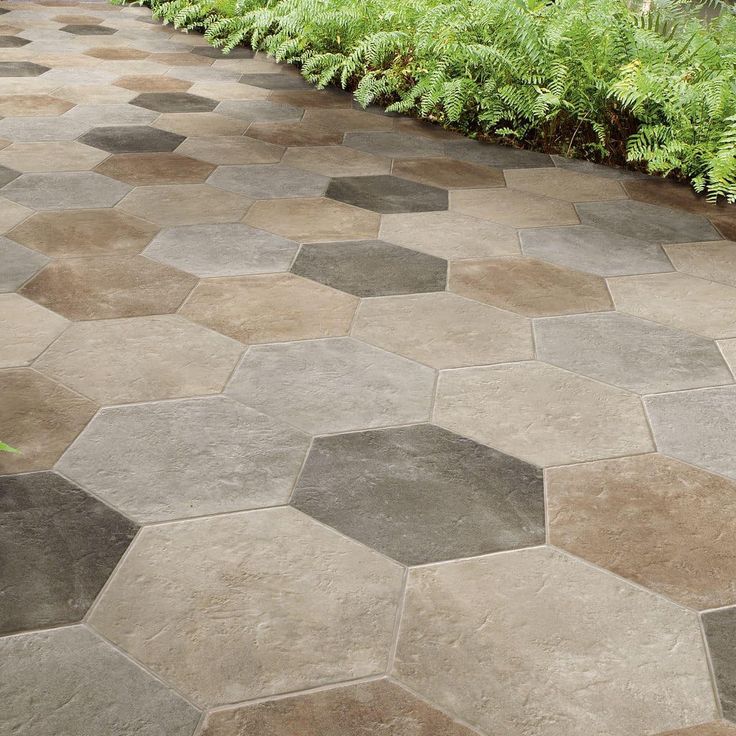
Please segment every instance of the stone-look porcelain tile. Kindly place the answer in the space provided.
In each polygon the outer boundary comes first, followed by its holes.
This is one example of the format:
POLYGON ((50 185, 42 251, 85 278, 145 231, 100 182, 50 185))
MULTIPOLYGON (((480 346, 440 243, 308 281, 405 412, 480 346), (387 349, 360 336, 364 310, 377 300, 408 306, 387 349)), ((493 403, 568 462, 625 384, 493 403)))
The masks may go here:
POLYGON ((434 418, 437 424, 518 457, 543 466, 557 465, 646 452, 654 449, 640 399, 624 390, 604 385, 543 363, 529 361, 523 363, 442 371, 439 378, 434 418))
POLYGON ((63 259, 52 262, 22 287, 21 294, 72 320, 105 319, 170 313, 175 312, 196 284, 197 278, 141 256, 107 257, 63 259))
POLYGON ((148 257, 200 277, 233 276, 284 271, 288 269, 298 249, 298 244, 267 232, 238 223, 229 224, 197 225, 170 228, 162 231, 143 252, 148 257))
POLYGON ((557 265, 605 276, 613 276, 672 271, 673 267, 661 246, 585 225, 576 225, 567 227, 530 229, 519 232, 524 255, 547 261, 557 265))
POLYGON ((538 468, 435 426, 425 424, 408 427, 361 432, 319 438, 315 440, 294 491, 291 504, 322 522, 407 565, 412 565, 483 554, 545 543, 542 472, 538 468))
POLYGON ((94 58, 105 60, 138 60, 147 58, 150 53, 138 49, 125 47, 97 47, 85 51, 84 54, 94 58))
POLYGON ((351 93, 340 89, 332 88, 321 90, 313 88, 308 90, 276 90, 269 93, 269 99, 274 102, 290 104, 299 107, 315 107, 336 109, 351 108, 353 103, 353 97, 351 93))
POLYGON ((736 376, 736 339, 732 339, 730 340, 725 340, 717 341, 718 346, 733 374, 736 376))
POLYGON ((447 278, 447 262, 442 259, 379 240, 366 240, 335 243, 322 243, 303 245, 290 270, 297 274, 360 297, 368 297, 415 293, 444 291, 447 278))
POLYGON ((80 121, 63 117, 8 117, 0 121, 0 137, 13 141, 37 142, 46 141, 70 141, 76 139, 89 130, 89 125, 80 121))
POLYGON ((20 223, 33 214, 33 210, 29 209, 9 200, 0 197, 0 233, 5 233, 19 223, 20 223))
POLYGON ((402 578, 401 567, 382 556, 323 527, 292 508, 280 508, 145 528, 95 607, 90 620, 101 633, 200 704, 230 703, 278 694, 381 673, 387 665, 402 578))
POLYGON ((132 540, 137 528, 133 523, 55 473, 42 472, 3 477, 0 501, 0 550, 3 560, 3 595, 0 601, 0 634, 57 625, 81 620, 132 540))
POLYGON ((477 736, 474 732, 452 721, 448 716, 415 697, 397 685, 384 680, 380 680, 266 702, 234 709, 209 712, 204 724, 201 736, 245 736, 252 733, 268 734, 272 736, 289 736, 297 732, 301 736, 380 736, 389 732, 394 736, 477 736))
POLYGON ((0 453, 0 473, 11 473, 49 469, 96 412, 96 407, 92 402, 27 368, 0 370, 0 393, 3 397, 0 407, 0 424, 3 434, 3 441, 19 450, 20 454, 0 453))
POLYGON ((395 176, 379 175, 375 176, 341 177, 332 180, 327 189, 326 197, 358 207, 384 214, 393 214, 407 212, 442 211, 448 208, 448 196, 446 191, 395 176))
POLYGON ((125 75, 116 80, 113 84, 120 87, 138 92, 162 92, 185 91, 189 89, 192 85, 190 81, 167 76, 151 74, 152 75, 125 75))
MULTIPOLYGON (((270 91, 260 88, 244 85, 236 82, 212 81, 206 82, 195 82, 188 90, 193 94, 197 94, 211 97, 215 99, 223 101, 230 100, 263 100, 270 98, 270 91)), ((288 100, 278 100, 271 98, 274 102, 288 102, 288 100)), ((296 106, 302 106, 297 103, 296 106)))
POLYGON ((721 239, 719 235, 706 218, 678 210, 632 201, 579 203, 576 208, 583 224, 618 233, 622 235, 652 242, 666 243, 708 241, 721 239))
POLYGON ((552 549, 531 549, 410 571, 395 668, 396 675, 418 693, 489 733, 535 736, 629 736, 699 723, 716 717, 705 654, 696 615, 552 549))
POLYGON ((393 127, 393 122, 391 118, 372 115, 360 110, 324 109, 312 108, 305 111, 302 122, 322 129, 344 133, 352 131, 391 131, 393 127))
POLYGON ((508 146, 489 144, 464 138, 460 140, 450 142, 445 145, 445 156, 474 163, 506 169, 553 167, 552 159, 546 154, 518 149, 508 146))
POLYGON ((248 405, 285 421, 313 435, 428 421, 434 384, 434 370, 348 338, 336 338, 250 348, 226 389, 226 393, 248 405))
POLYGON ((137 187, 120 202, 119 209, 162 226, 198 224, 231 223, 240 221, 251 206, 252 201, 240 195, 224 191, 205 184, 180 184, 137 187))
POLYGON ((429 212, 386 215, 381 218, 380 236, 382 240, 395 243, 416 250, 451 260, 518 255, 520 250, 518 237, 514 228, 471 217, 448 212, 429 212))
POLYGON ((208 184, 229 191, 238 193, 255 200, 296 197, 319 197, 324 194, 330 180, 326 177, 280 164, 268 164, 264 165, 234 166, 221 166, 208 178, 208 184))
POLYGON ((225 53, 223 50, 208 45, 192 49, 191 53, 214 59, 230 59, 253 58, 255 52, 251 49, 243 46, 239 46, 225 53))
POLYGON ((4 117, 27 116, 58 116, 71 109, 73 104, 63 99, 53 96, 41 94, 29 94, 25 95, 7 95, 0 96, 0 116, 4 117))
POLYGON ((112 207, 130 191, 130 186, 93 172, 64 172, 62 173, 44 173, 24 174, 13 181, 2 190, 4 197, 26 207, 43 210, 76 209, 84 207, 112 207))
POLYGON ((22 246, 4 237, 0 237, 0 262, 2 262, 2 270, 0 270, 0 292, 9 292, 14 291, 48 263, 49 259, 40 253, 22 246))
POLYGON ((52 312, 17 294, 0 294, 0 368, 22 366, 31 363, 68 325, 67 320, 52 312))
MULTIPOLYGON (((457 132, 446 129, 431 121, 404 116, 396 114, 392 114, 394 130, 406 132, 432 139, 441 140, 462 140, 463 136, 457 132)), ((385 111, 383 114, 388 115, 385 111)))
POLYGON ((718 607, 736 602, 736 552, 733 545, 723 541, 736 539, 736 483, 660 455, 650 454, 547 470, 547 502, 551 543, 693 608, 702 609, 718 607))
POLYGON ((380 218, 378 214, 325 198, 298 198, 296 199, 277 199, 257 202, 250 208, 244 220, 247 224, 298 242, 336 241, 350 239, 368 239, 375 238, 378 232, 380 218))
POLYGON ((350 132, 345 134, 344 141, 345 145, 373 155, 396 159, 407 158, 411 159, 420 158, 443 157, 444 145, 441 141, 429 140, 425 137, 396 132, 350 132))
POLYGON ((58 88, 53 91, 54 96, 60 98, 67 100, 76 104, 114 104, 127 102, 137 94, 133 91, 114 86, 98 85, 75 84, 58 88))
POLYGON ((215 169, 214 165, 174 153, 144 153, 140 154, 123 154, 110 156, 94 170, 99 173, 135 186, 141 186, 162 184, 199 183, 205 181, 211 172, 215 169))
POLYGON ((511 189, 573 202, 626 199, 627 195, 620 183, 609 178, 601 178, 588 174, 555 168, 543 168, 541 169, 512 169, 505 172, 506 185, 511 189))
POLYGON ((579 224, 579 219, 572 204, 559 200, 509 189, 478 189, 456 190, 450 194, 450 209, 454 212, 484 219, 517 228, 528 228, 579 224))
POLYGON ((695 726, 657 734, 657 736, 736 736, 736 725, 731 724, 723 721, 714 721, 695 726))
MULTIPOLYGON (((736 287, 736 241, 713 241, 711 242, 689 243, 666 246, 665 251, 677 270, 700 278, 722 283, 736 287)), ((2 153, 0 153, 0 160, 2 160, 2 153)))
POLYGON ((670 207, 674 209, 681 209, 698 214, 709 216, 721 213, 725 215, 733 214, 733 207, 725 204, 717 205, 709 203, 705 195, 696 193, 690 186, 676 181, 648 176, 636 181, 626 181, 624 186, 631 199, 657 205, 670 207))
POLYGON ((22 37, 18 36, 6 35, 0 35, 0 48, 19 48, 31 43, 31 41, 22 37))
POLYGON ((658 449, 664 453, 720 474, 736 479, 736 386, 724 386, 683 392, 646 397, 645 404, 651 423, 658 449))
POLYGON ((60 142, 49 141, 36 143, 14 143, 0 151, 0 164, 22 172, 83 171, 93 168, 107 157, 106 153, 79 143, 66 141, 60 142))
POLYGON ((390 173, 391 165, 390 159, 375 156, 343 146, 316 146, 312 147, 296 147, 288 149, 282 159, 282 163, 295 168, 331 177, 381 175, 386 175, 390 173))
POLYGON ((392 172, 395 176, 432 186, 447 189, 475 189, 485 187, 503 187, 505 183, 503 172, 494 168, 445 158, 421 159, 398 160, 393 164, 392 172))
POLYGON ((304 110, 299 107, 262 100, 225 100, 217 105, 217 113, 244 121, 248 123, 257 122, 280 122, 289 121, 298 122, 302 118, 304 110))
POLYGON ((266 274, 230 278, 212 279, 200 282, 180 310, 180 314, 198 323, 245 343, 270 343, 347 335, 358 301, 351 296, 290 274, 266 274))
POLYGON ((203 136, 189 138, 177 148, 177 153, 217 165, 232 165, 276 163, 280 161, 285 149, 283 147, 246 137, 226 136, 203 136))
POLYGON ((736 288, 708 281, 681 273, 669 273, 609 278, 608 285, 617 310, 667 325, 694 332, 712 338, 736 337, 736 288))
POLYGON ((75 323, 36 361, 35 367, 42 372, 94 398, 104 405, 216 393, 220 392, 242 352, 242 345, 225 337, 204 329, 178 316, 157 316, 75 323))
POLYGON ((536 320, 534 326, 537 355, 539 359, 580 374, 641 393, 653 393, 733 383, 733 378, 716 345, 712 340, 619 313, 610 313, 578 315, 536 320))
POLYGON ((501 258, 503 259, 472 260, 451 263, 448 286, 450 290, 466 297, 528 316, 546 316, 611 310, 613 306, 605 281, 594 275, 561 267, 531 258, 501 258))
POLYGON ((179 112, 183 113, 210 112, 218 105, 217 101, 209 98, 192 94, 188 92, 145 92, 132 99, 129 104, 161 113, 172 113, 179 112))
POLYGON ((115 734, 119 736, 192 736, 199 718, 199 712, 182 698, 85 627, 75 626, 48 631, 26 634, 0 639, 0 696, 3 700, 5 725, 17 736, 54 736, 76 733, 115 734))
POLYGON ((78 105, 64 115, 64 119, 74 120, 85 123, 91 128, 95 126, 116 126, 137 125, 145 127, 156 119, 157 113, 125 103, 124 104, 78 105))
POLYGON ((96 35, 103 36, 111 35, 117 32, 117 29, 100 25, 94 25, 74 24, 72 25, 67 25, 60 28, 60 31, 75 35, 86 36, 96 35))
POLYGON ((280 73, 278 68, 274 68, 276 74, 266 73, 251 73, 241 75, 239 79, 240 83, 251 86, 260 87, 272 90, 287 89, 306 89, 310 87, 306 80, 298 74, 280 73))
POLYGON ((55 212, 41 212, 34 215, 8 233, 8 237, 50 256, 60 258, 76 256, 113 255, 137 254, 142 250, 158 229, 151 224, 116 210, 106 209, 90 209, 55 212))
POLYGON ((554 164, 557 168, 570 170, 582 173, 591 174, 600 178, 607 178, 620 180, 642 178, 646 178, 648 176, 639 172, 618 167, 611 165, 596 164, 582 159, 570 158, 564 156, 552 154, 551 158, 554 164))
POLYGON ((172 152, 185 140, 184 136, 144 125, 112 125, 114 126, 95 127, 80 138, 81 142, 93 147, 112 153, 172 152))
POLYGON ((736 608, 732 607, 716 611, 708 612, 703 615, 703 622, 714 671, 720 701, 724 717, 731 721, 736 721, 736 608))
POLYGON ((200 112, 202 113, 170 113, 161 115, 152 125, 157 128, 186 136, 241 136, 249 125, 247 123, 213 113, 200 112))
POLYGON ((50 67, 24 61, 4 61, 0 63, 0 77, 37 77, 48 72, 50 67))
POLYGON ((287 503, 309 444, 307 436, 237 402, 221 397, 204 398, 156 403, 102 410, 60 460, 57 469, 132 518, 143 523, 255 508, 287 503))
POLYGON ((370 299, 361 301, 352 329, 353 336, 389 351, 394 352, 436 368, 450 368, 531 359, 534 355, 530 321, 520 316, 447 293, 431 293, 370 299))

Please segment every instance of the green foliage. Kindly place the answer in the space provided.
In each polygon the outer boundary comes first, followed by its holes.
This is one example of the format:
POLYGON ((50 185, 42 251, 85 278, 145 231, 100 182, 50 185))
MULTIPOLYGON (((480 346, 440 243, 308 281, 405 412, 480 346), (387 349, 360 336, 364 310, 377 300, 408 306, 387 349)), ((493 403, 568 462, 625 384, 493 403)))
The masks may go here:
POLYGON ((385 104, 391 110, 414 114, 466 132, 539 149, 646 168, 650 172, 689 178, 697 191, 707 191, 709 197, 736 201, 736 13, 720 0, 706 0, 719 14, 709 22, 701 20, 705 6, 682 0, 659 0, 650 8, 632 7, 622 0, 291 0, 147 0, 156 14, 182 28, 203 27, 210 42, 226 51, 246 42, 280 60, 300 64, 305 77, 320 87, 335 84, 352 89, 361 104, 385 104))
POLYGON ((20 451, 1 441, 0 442, 0 452, 15 453, 19 453, 20 451))

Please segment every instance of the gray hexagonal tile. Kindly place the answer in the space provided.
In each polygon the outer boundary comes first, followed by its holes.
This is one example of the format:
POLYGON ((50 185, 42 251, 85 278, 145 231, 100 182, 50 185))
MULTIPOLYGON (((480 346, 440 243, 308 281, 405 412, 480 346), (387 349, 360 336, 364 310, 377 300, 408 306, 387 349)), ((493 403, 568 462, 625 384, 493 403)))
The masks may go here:
POLYGON ((185 92, 148 92, 139 95, 130 101, 130 104, 162 113, 189 112, 209 112, 219 105, 217 101, 206 97, 195 95, 185 92))
POLYGON ((22 61, 4 61, 0 63, 0 77, 37 77, 49 71, 50 67, 30 62, 22 61))
POLYGON ((298 74, 292 73, 280 73, 247 73, 240 76, 239 82, 246 85, 264 88, 273 90, 292 89, 308 89, 312 87, 303 77, 298 74))
POLYGON ((130 191, 131 187, 121 182, 93 172, 57 172, 47 173, 23 174, 3 189, 3 196, 22 205, 39 210, 76 209, 102 207, 112 207, 130 191))
POLYGON ((250 122, 300 121, 304 112, 303 108, 281 103, 276 103, 264 100, 224 100, 217 105, 216 112, 226 116, 250 122))
POLYGON ((226 190, 242 194, 254 200, 295 197, 318 197, 324 194, 330 180, 321 175, 280 164, 257 164, 240 166, 220 166, 208 178, 207 183, 226 190))
POLYGON ((4 237, 0 237, 0 262, 3 266, 0 270, 0 292, 10 292, 14 291, 30 278, 39 270, 48 263, 50 259, 38 252, 24 247, 4 237))
POLYGON ((100 25, 78 24, 70 24, 59 28, 60 31, 75 35, 87 36, 94 35, 106 36, 115 34, 117 29, 100 25))
POLYGON ((479 164, 483 164, 504 169, 554 167, 551 156, 538 152, 518 149, 513 147, 487 143, 468 139, 457 140, 445 143, 445 153, 448 157, 479 164))
POLYGON ((341 177, 332 179, 327 189, 326 196, 339 201, 383 214, 391 214, 409 212, 440 211, 448 210, 448 195, 446 190, 389 175, 373 175, 375 176, 341 177))
POLYGON ((344 137, 344 145, 375 155, 391 158, 415 158, 440 157, 444 155, 444 142, 437 140, 396 132, 348 132, 344 137))
POLYGON ((122 126, 106 126, 94 128, 80 138, 82 143, 113 153, 131 153, 160 151, 165 152, 173 151, 185 140, 184 136, 147 126, 124 125, 122 126))
POLYGON ((0 35, 0 48, 16 48, 24 46, 32 42, 20 36, 4 35, 0 35))

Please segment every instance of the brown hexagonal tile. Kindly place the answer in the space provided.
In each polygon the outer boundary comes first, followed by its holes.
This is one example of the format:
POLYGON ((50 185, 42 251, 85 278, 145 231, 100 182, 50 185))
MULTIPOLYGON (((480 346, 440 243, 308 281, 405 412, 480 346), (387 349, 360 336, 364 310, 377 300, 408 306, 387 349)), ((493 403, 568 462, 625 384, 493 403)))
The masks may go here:
POLYGON ((285 122, 281 123, 267 122, 254 122, 248 129, 247 133, 248 137, 282 146, 303 146, 336 145, 342 143, 343 133, 327 130, 316 126, 312 126, 299 122, 285 122))
POLYGON ((306 125, 327 131, 342 133, 350 131, 388 131, 393 129, 393 118, 374 115, 359 110, 349 109, 311 109, 307 108, 301 121, 306 125))
POLYGON ((6 95, 0 96, 0 117, 58 116, 71 109, 74 105, 68 101, 44 94, 34 95, 26 94, 24 95, 6 95))
POLYGON ((86 171, 93 168, 107 157, 108 153, 74 141, 45 141, 41 142, 17 142, 0 151, 0 164, 22 172, 86 171))
MULTIPOLYGON (((50 19, 63 25, 97 25, 102 23, 102 19, 98 16, 79 14, 61 14, 50 19)), ((74 3, 67 4, 71 7, 75 4, 74 3)))
POLYGON ((98 47, 89 49, 84 52, 88 56, 104 60, 138 60, 148 58, 149 52, 143 51, 138 49, 126 47, 98 47))
POLYGON ((287 149, 282 159, 282 163, 290 166, 326 176, 333 177, 389 174, 391 170, 391 160, 366 153, 341 145, 294 147, 287 149))
POLYGON ((22 244, 57 258, 81 256, 138 254, 158 231, 157 227, 131 215, 112 209, 89 209, 36 213, 8 233, 8 237, 22 244))
POLYGON ((507 186, 511 189, 571 202, 578 202, 621 199, 626 199, 627 195, 619 181, 560 168, 548 167, 536 169, 510 169, 505 172, 507 186))
POLYGON ((604 279, 594 275, 560 267, 549 263, 529 258, 512 258, 452 262, 450 266, 449 290, 466 297, 527 316, 546 316, 610 310, 613 305, 604 279))
POLYGON ((186 91, 192 86, 192 82, 162 75, 125 75, 116 80, 113 84, 120 87, 138 92, 153 92, 186 91))
POLYGON ((419 158, 397 160, 393 163, 392 174, 399 177, 432 186, 448 189, 472 189, 490 187, 501 187, 505 185, 504 174, 501 169, 445 158, 419 158))
POLYGON ((298 198, 294 199, 278 199, 258 201, 253 205, 244 219, 246 223, 298 242, 316 242, 358 239, 371 239, 377 236, 380 219, 378 214, 325 198, 298 198))
POLYGON ((176 311, 197 282, 195 277, 144 257, 136 255, 131 257, 104 257, 63 259, 52 262, 22 287, 21 294, 72 320, 103 319, 172 313, 176 311))
POLYGON ((93 402, 29 368, 0 370, 0 424, 3 441, 20 450, 19 454, 0 453, 0 474, 50 469, 92 417, 97 408, 93 402))
POLYGON ((202 136, 241 136, 250 123, 210 112, 173 112, 162 114, 152 125, 158 128, 189 137, 202 136))
POLYGON ((270 343, 347 335, 358 302, 356 298, 309 280, 290 274, 265 274, 241 277, 208 279, 200 282, 180 310, 181 314, 198 323, 246 343, 270 343))
POLYGON ((203 136, 187 138, 178 148, 176 152, 218 165, 230 165, 276 163, 280 161, 284 152, 284 147, 242 136, 203 136))
POLYGON ((157 52, 150 55, 149 60, 165 66, 211 66, 213 62, 212 59, 199 55, 192 54, 188 52, 157 52))
POLYGON ((203 182, 216 167, 212 164, 175 153, 159 153, 123 154, 112 155, 95 168, 97 172, 136 186, 163 184, 194 183, 203 182))

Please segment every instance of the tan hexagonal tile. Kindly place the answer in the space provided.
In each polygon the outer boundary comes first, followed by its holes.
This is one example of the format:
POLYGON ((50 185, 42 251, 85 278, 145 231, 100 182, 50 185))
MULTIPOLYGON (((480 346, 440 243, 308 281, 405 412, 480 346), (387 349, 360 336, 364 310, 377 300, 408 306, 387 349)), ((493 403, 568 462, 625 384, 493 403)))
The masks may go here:
POLYGON ((159 152, 161 153, 117 154, 110 156, 94 169, 99 173, 138 186, 162 184, 195 183, 203 182, 216 167, 212 164, 175 153, 159 152))
POLYGON ((85 55, 104 60, 138 60, 148 58, 149 52, 129 47, 95 47, 84 52, 85 55))
POLYGON ((725 284, 736 287, 736 241, 707 241, 706 242, 677 244, 664 246, 667 255, 677 270, 700 278, 725 284))
POLYGON ((303 123, 326 131, 343 132, 364 130, 369 131, 388 131, 393 129, 393 120, 389 117, 373 115, 362 110, 344 109, 307 108, 302 118, 303 123))
POLYGON ((284 147, 241 136, 204 136, 188 138, 177 149, 177 153, 218 165, 255 164, 276 163, 281 159, 284 152, 284 147))
POLYGON ((74 141, 46 141, 44 142, 15 142, 0 152, 0 165, 6 166, 21 172, 85 171, 92 169, 109 155, 105 152, 74 141))
POLYGON ((244 133, 249 123, 211 112, 176 112, 163 114, 152 124, 155 127, 189 137, 200 136, 239 136, 244 133))
POLYGON ((127 75, 119 78, 113 84, 120 87, 138 92, 162 92, 185 91, 192 87, 192 82, 162 75, 127 75))
POLYGON ((0 197, 0 232, 4 233, 23 221, 33 214, 33 210, 6 199, 0 197))
POLYGON ((330 177, 376 175, 389 174, 391 169, 391 159, 376 156, 343 146, 334 145, 330 146, 314 146, 294 147, 287 149, 281 162, 292 167, 302 169, 330 177))
POLYGON ((0 116, 4 117, 57 116, 71 109, 74 105, 70 102, 53 96, 42 94, 25 94, 21 95, 0 95, 0 116))
POLYGON ((549 167, 536 169, 509 169, 504 172, 507 185, 510 189, 572 202, 626 199, 627 195, 620 182, 610 178, 598 177, 589 174, 558 168, 549 167))
POLYGON ((418 158, 397 160, 393 162, 392 173, 396 176, 432 186, 449 189, 474 189, 492 187, 501 187, 505 186, 504 175, 500 169, 447 158, 436 158, 432 159, 418 158))

